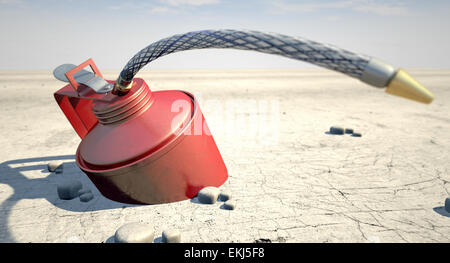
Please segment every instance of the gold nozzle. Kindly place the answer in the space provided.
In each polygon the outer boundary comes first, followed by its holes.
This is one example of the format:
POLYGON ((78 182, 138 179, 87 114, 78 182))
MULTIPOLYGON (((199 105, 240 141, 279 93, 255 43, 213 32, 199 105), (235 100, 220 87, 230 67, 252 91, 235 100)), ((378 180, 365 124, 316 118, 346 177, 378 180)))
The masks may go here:
POLYGON ((434 98, 434 96, 430 91, 425 88, 402 69, 399 69, 391 80, 388 84, 386 90, 387 93, 398 96, 424 103, 428 104, 432 102, 434 98))

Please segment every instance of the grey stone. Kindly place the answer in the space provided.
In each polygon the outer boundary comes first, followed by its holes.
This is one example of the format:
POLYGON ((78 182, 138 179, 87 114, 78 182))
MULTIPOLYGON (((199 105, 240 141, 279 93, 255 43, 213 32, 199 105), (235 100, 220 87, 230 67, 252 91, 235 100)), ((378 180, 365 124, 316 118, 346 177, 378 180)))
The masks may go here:
POLYGON ((221 201, 225 201, 223 202, 230 200, 232 198, 232 194, 231 193, 226 191, 222 191, 219 196, 219 200, 221 201))
POLYGON ((217 200, 220 193, 220 190, 216 187, 209 186, 204 188, 199 191, 197 196, 200 203, 207 204, 212 204, 216 203, 217 200))
POLYGON ((70 200, 75 198, 79 196, 78 193, 82 186, 81 182, 77 180, 69 179, 67 179, 57 184, 57 192, 60 199, 66 200, 70 200))
POLYGON ((344 134, 344 128, 337 126, 334 126, 330 127, 330 134, 335 134, 340 135, 344 134))
POLYGON ((351 135, 354 137, 362 137, 361 133, 355 133, 355 132, 351 135))
POLYGON ((87 193, 92 193, 90 189, 84 188, 82 190, 81 188, 78 192, 78 196, 80 196, 87 193))
POLYGON ((47 164, 48 171, 52 172, 61 173, 63 172, 63 164, 65 164, 61 161, 52 161, 47 164))
POLYGON ((181 241, 181 234, 178 230, 172 229, 166 229, 168 230, 164 230, 162 234, 162 239, 161 239, 163 243, 180 243, 181 241))
POLYGON ((269 239, 260 238, 260 239, 254 241, 254 243, 271 243, 273 242, 269 239))
POLYGON ((154 229, 150 224, 138 222, 134 222, 132 223, 128 223, 120 227, 116 232, 114 236, 114 241, 117 243, 152 243, 154 239, 154 229))
POLYGON ((353 129, 349 128, 345 128, 345 134, 353 134, 354 130, 353 132, 353 129))
POLYGON ((450 198, 446 198, 445 203, 445 209, 449 214, 450 212, 450 198))
POLYGON ((237 205, 235 200, 229 200, 225 202, 223 206, 224 209, 229 210, 234 210, 236 208, 236 204, 237 205))
POLYGON ((88 193, 85 193, 79 196, 81 202, 88 202, 94 198, 94 195, 90 192, 86 192, 88 193))

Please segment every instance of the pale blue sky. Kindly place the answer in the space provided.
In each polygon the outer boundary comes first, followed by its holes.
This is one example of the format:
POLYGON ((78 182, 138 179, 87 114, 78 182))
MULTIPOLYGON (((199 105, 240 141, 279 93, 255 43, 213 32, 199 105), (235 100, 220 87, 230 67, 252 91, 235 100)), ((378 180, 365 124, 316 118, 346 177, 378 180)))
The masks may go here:
MULTIPOLYGON (((0 70, 11 69, 52 69, 60 64, 67 63, 79 64, 91 56, 101 69, 120 69, 137 51, 155 41, 174 34, 203 29, 248 29, 275 32, 304 37, 316 41, 333 44, 342 48, 376 57, 397 66, 409 68, 450 68, 450 0, 418 1, 333 0, 317 1, 310 0, 300 1, 281 0, 277 1, 191 0, 146 1, 116 0, 0 0, 0 70)), ((294 68, 315 67, 309 64, 280 57, 246 51, 218 50, 201 50, 177 53, 161 58, 150 64, 147 68, 165 69, 228 68, 294 68)))

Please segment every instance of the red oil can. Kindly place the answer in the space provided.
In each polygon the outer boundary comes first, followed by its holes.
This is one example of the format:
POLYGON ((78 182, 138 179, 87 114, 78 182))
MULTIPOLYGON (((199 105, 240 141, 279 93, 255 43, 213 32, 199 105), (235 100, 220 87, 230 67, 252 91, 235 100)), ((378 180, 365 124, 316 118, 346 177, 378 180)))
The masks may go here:
MULTIPOLYGON (((70 83, 56 92, 54 96, 60 107, 82 140, 76 152, 76 163, 105 197, 118 202, 138 204, 158 204, 179 201, 194 197, 205 186, 220 186, 227 180, 228 176, 226 167, 195 97, 188 92, 173 90, 152 92, 143 79, 135 78, 128 93, 122 96, 115 95, 111 92, 99 93, 86 85, 77 82, 75 75, 88 66, 92 67, 95 77, 103 77, 91 59, 64 73, 70 83)), ((115 81, 107 81, 110 85, 115 81)))

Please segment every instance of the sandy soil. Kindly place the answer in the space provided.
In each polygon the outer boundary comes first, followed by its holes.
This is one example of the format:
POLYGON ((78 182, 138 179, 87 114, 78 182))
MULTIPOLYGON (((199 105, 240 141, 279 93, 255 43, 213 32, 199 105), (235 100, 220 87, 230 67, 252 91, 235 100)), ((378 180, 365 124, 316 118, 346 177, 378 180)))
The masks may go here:
MULTIPOLYGON (((450 71, 413 70, 408 71, 437 96, 430 106, 391 96, 346 76, 323 70, 238 70, 234 71, 149 71, 140 73, 152 90, 179 89, 192 92, 202 99, 201 106, 229 171, 230 177, 222 188, 231 191, 238 204, 235 211, 222 210, 220 202, 214 205, 202 205, 190 200, 168 204, 148 206, 133 206, 110 201, 101 196, 89 180, 74 163, 74 154, 80 140, 54 101, 52 93, 65 84, 52 78, 51 72, 0 72, 0 78, 0 121, 0 242, 109 242, 117 228, 129 221, 145 221, 155 224, 155 237, 160 237, 163 228, 175 228, 182 232, 184 242, 251 242, 262 238, 277 242, 450 242, 450 216, 443 208, 445 198, 450 196, 450 71), (66 201, 57 199, 56 183, 64 177, 77 178, 94 191, 95 199, 88 203, 82 203, 77 199, 66 201), (362 138, 326 134, 331 125, 350 127, 362 133, 362 138), (45 164, 54 159, 66 161, 64 174, 49 174, 45 164)), ((118 72, 106 72, 105 77, 114 80, 118 72)))

